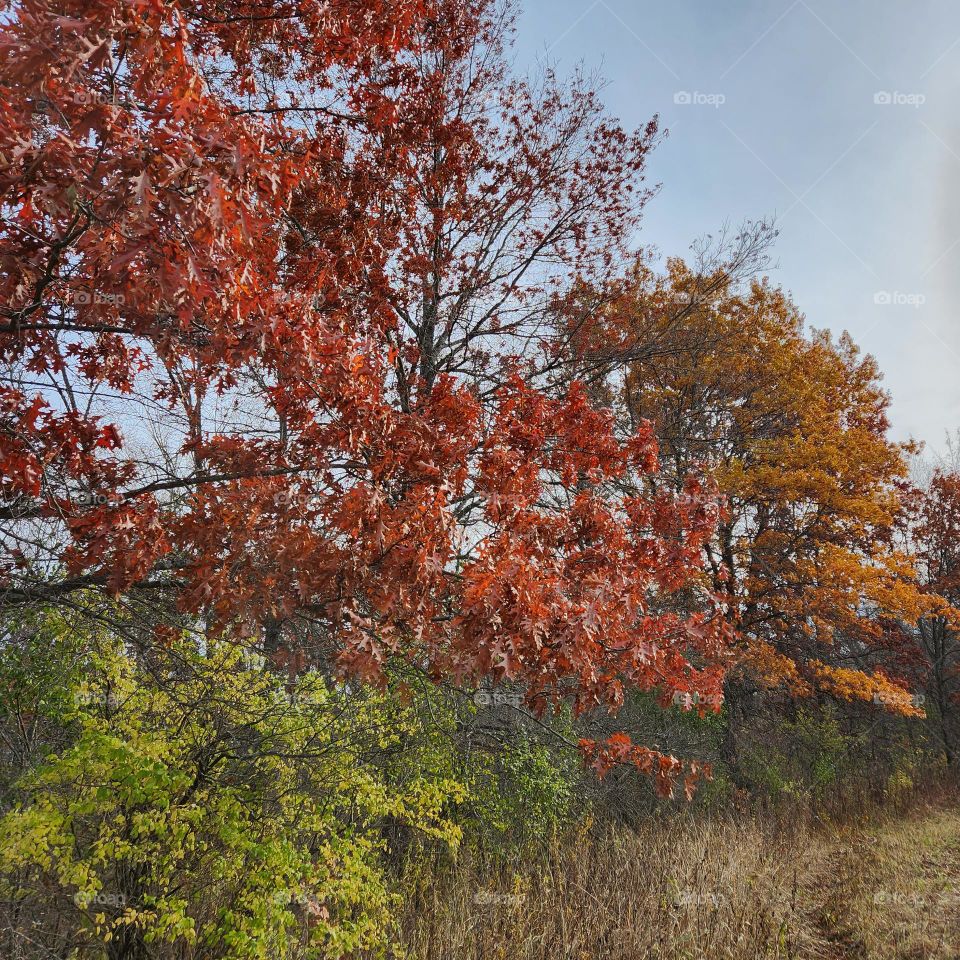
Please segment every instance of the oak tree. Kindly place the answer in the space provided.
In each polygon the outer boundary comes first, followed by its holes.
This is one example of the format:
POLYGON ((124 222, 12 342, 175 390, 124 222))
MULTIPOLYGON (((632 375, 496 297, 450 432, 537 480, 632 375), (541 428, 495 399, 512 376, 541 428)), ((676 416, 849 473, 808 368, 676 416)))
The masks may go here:
POLYGON ((622 378, 607 378, 628 428, 651 419, 656 425, 664 468, 658 483, 681 477, 699 463, 710 469, 727 503, 716 534, 704 546, 715 589, 727 597, 738 626, 741 670, 730 674, 726 693, 736 699, 736 678, 744 675, 794 697, 816 693, 917 714, 898 654, 908 644, 900 625, 913 622, 925 607, 914 564, 900 535, 908 447, 888 438, 888 400, 874 359, 863 356, 847 334, 835 340, 827 332, 807 331, 804 318, 785 293, 762 280, 739 284, 725 267, 705 273, 675 259, 662 275, 640 261, 621 295, 579 332, 579 348, 585 365, 623 370, 622 378))
MULTIPOLYGON (((694 478, 657 494, 618 491, 621 476, 657 470, 656 443, 645 423, 625 438, 577 380, 558 375, 573 337, 557 340, 554 315, 576 280, 602 285, 616 273, 646 197, 642 169, 657 126, 630 134, 604 116, 589 82, 512 79, 504 64, 510 14, 487 0, 407 0, 386 4, 185 0, 131 5, 112 0, 26 0, 0 28, 0 195, 0 284, 3 292, 0 487, 3 497, 2 602, 8 610, 35 603, 78 604, 91 590, 163 611, 156 638, 165 640, 170 609, 194 624, 259 645, 294 676, 306 665, 379 683, 390 658, 402 657, 437 680, 516 682, 536 710, 567 697, 578 711, 620 705, 626 685, 717 691, 727 629, 709 597, 690 615, 662 610, 652 598, 692 584, 718 512, 714 493, 694 478)), ((678 771, 677 762, 616 741, 615 752, 657 774, 664 790, 678 771)))

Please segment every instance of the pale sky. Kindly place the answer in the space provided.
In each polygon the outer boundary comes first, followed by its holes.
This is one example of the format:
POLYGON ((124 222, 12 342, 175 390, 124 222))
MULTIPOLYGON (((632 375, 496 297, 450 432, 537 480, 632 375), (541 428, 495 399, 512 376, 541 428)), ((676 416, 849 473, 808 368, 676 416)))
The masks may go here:
POLYGON ((894 437, 924 440, 931 452, 943 449, 945 433, 960 428, 960 249, 960 0, 666 0, 524 0, 515 58, 521 70, 539 60, 553 63, 561 74, 582 65, 605 76, 604 102, 627 127, 641 126, 656 112, 670 133, 651 158, 648 179, 663 186, 648 208, 639 243, 657 246, 664 255, 684 255, 695 238, 749 218, 776 217, 780 231, 770 277, 790 291, 811 326, 850 331, 859 344, 878 359, 893 399, 894 437))

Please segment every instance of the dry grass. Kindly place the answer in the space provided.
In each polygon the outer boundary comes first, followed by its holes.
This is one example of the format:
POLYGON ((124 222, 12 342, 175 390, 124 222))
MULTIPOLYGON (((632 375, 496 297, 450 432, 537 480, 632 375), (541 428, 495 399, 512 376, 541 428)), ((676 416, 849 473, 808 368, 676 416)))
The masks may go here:
POLYGON ((600 839, 582 839, 510 874, 491 878, 465 864, 434 876, 432 882, 414 882, 404 919, 405 945, 418 960, 562 960, 639 960, 649 958, 714 958, 726 960, 833 956, 804 900, 805 879, 817 852, 802 831, 781 828, 755 820, 653 823, 638 833, 616 833, 600 839))
POLYGON ((403 943, 415 960, 744 960, 779 958, 786 960, 960 960, 960 814, 954 804, 921 810, 879 823, 815 830, 801 816, 786 824, 751 817, 700 822, 653 822, 637 833, 623 831, 569 842, 544 856, 493 876, 467 861, 409 877, 403 925, 403 943))
POLYGON ((840 896, 834 897, 842 912, 843 925, 864 947, 863 955, 871 960, 957 960, 960 956, 960 814, 955 807, 915 812, 912 816, 855 837, 837 854, 846 862, 841 872, 847 877, 840 896))

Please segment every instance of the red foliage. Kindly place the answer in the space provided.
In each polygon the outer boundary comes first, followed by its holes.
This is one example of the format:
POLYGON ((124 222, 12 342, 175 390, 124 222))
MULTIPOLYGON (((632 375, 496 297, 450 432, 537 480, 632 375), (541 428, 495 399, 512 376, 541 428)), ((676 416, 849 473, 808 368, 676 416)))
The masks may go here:
MULTIPOLYGON (((716 493, 691 480, 680 496, 620 497, 617 478, 656 469, 656 449, 648 428, 624 443, 577 383, 562 387, 544 317, 573 278, 605 279, 640 212, 642 165, 656 126, 631 136, 599 117, 594 93, 580 86, 566 92, 550 79, 541 92, 497 77, 503 65, 470 57, 478 43, 499 50, 498 20, 485 0, 272 3, 267 14, 240 1, 24 0, 0 31, 0 192, 6 213, 0 231, 1 353, 14 374, 0 395, 0 487, 11 538, 25 521, 47 525, 51 565, 65 564, 66 578, 52 583, 10 552, 1 571, 7 604, 43 601, 96 584, 116 593, 166 589, 185 611, 245 637, 278 623, 290 648, 313 637, 310 660, 375 681, 389 656, 403 655, 436 675, 467 683, 485 675, 522 684, 534 707, 571 696, 578 710, 621 704, 625 684, 716 691, 719 672, 704 665, 720 658, 728 637, 719 609, 685 619, 657 599, 691 583, 717 514, 716 493), (451 104, 452 86, 472 105, 497 81, 496 116, 451 104)), ((298 650, 283 661, 294 671, 307 662, 298 650)), ((662 779, 675 771, 641 763, 662 779)))

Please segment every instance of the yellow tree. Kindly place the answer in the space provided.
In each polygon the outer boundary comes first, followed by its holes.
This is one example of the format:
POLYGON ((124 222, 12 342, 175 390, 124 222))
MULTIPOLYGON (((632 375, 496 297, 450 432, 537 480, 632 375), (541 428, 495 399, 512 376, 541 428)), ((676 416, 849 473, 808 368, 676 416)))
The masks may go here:
POLYGON ((762 281, 735 285, 726 269, 704 274, 675 259, 660 276, 640 262, 620 293, 593 322, 577 321, 581 363, 595 372, 630 427, 651 419, 659 440, 664 477, 678 481, 699 465, 711 470, 727 500, 727 514, 704 551, 715 589, 726 596, 740 632, 740 666, 728 676, 728 697, 746 679, 796 695, 829 694, 841 699, 879 702, 900 713, 917 713, 906 689, 889 666, 904 635, 898 624, 915 622, 924 604, 911 560, 899 544, 898 533, 907 446, 888 439, 888 400, 875 359, 862 355, 850 337, 806 330, 803 317, 785 293, 762 281))

